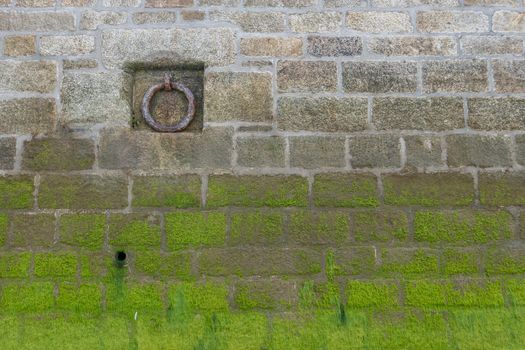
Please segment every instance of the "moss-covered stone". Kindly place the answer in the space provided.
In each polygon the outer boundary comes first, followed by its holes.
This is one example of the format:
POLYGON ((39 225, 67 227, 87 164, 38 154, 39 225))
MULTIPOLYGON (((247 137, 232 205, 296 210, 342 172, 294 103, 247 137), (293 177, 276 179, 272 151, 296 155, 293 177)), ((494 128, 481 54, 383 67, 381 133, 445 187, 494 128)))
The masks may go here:
POLYGON ((43 139, 36 139, 25 142, 22 163, 22 168, 35 171, 46 170, 51 170, 70 171, 91 169, 95 160, 95 147, 93 141, 88 139, 47 138, 43 139))
POLYGON ((479 176, 479 187, 480 203, 484 205, 494 206, 517 205, 525 205, 525 172, 497 172, 495 173, 481 173, 479 176))
POLYGON ((6 243, 8 230, 8 216, 5 214, 0 214, 0 246, 2 246, 6 243))
POLYGON ((485 270, 488 275, 513 274, 525 273, 525 247, 521 244, 503 247, 493 247, 488 249, 485 261, 485 270))
POLYGON ((509 301, 512 306, 525 305, 525 279, 514 279, 506 281, 506 289, 509 301))
POLYGON ((85 284, 77 285, 73 283, 61 283, 58 288, 57 303, 57 308, 60 309, 70 311, 81 314, 88 313, 99 313, 102 311, 102 307, 101 303, 102 297, 100 286, 93 284, 85 284))
POLYGON ((126 177, 110 176, 82 175, 42 175, 39 196, 39 207, 44 208, 81 209, 112 209, 125 208, 128 204, 128 186, 126 177))
POLYGON ((263 280, 244 281, 240 282, 235 285, 234 300, 237 307, 242 310, 255 309, 289 309, 297 304, 297 293, 295 283, 290 281, 285 281, 277 279, 263 280))
POLYGON ((194 283, 186 282, 184 283, 174 284, 169 286, 168 290, 169 308, 173 312, 178 310, 182 310, 187 307, 191 310, 202 310, 225 311, 229 309, 228 302, 228 290, 225 284, 212 282, 202 283, 194 283))
POLYGON ((415 240, 433 243, 442 242, 449 243, 472 244, 483 244, 488 242, 501 240, 510 238, 512 235, 512 228, 513 222, 511 214, 505 211, 467 210, 458 210, 454 211, 420 211, 416 212, 414 222, 414 236, 415 240))
POLYGON ((299 298, 299 304, 302 309, 307 310, 311 310, 311 308, 338 308, 341 304, 341 295, 340 286, 335 282, 329 280, 328 282, 322 282, 308 281, 304 282, 298 292, 299 298))
POLYGON ((109 217, 109 244, 117 248, 132 248, 138 250, 142 250, 152 248, 160 248, 161 235, 160 218, 156 215, 138 213, 136 214, 114 214, 109 217))
POLYGON ((99 214, 67 214, 60 217, 60 225, 59 234, 61 243, 89 250, 101 250, 104 242, 105 223, 106 221, 105 215, 99 214))
POLYGON ((21 209, 32 208, 34 204, 33 196, 34 186, 34 182, 33 177, 25 176, 0 176, 0 209, 21 209))
POLYGON ((27 278, 31 262, 31 252, 21 252, 17 253, 13 252, 14 253, 7 253, 0 255, 0 278, 27 278))
POLYGON ((200 177, 196 175, 183 175, 179 176, 138 176, 133 178, 133 194, 132 207, 165 207, 182 208, 199 207, 201 199, 201 188, 200 177))
POLYGON ((331 268, 334 275, 367 275, 373 273, 375 266, 375 251, 373 247, 350 247, 337 249, 334 252, 335 261, 331 268))
POLYGON ((166 278, 175 277, 179 279, 187 280, 193 278, 191 271, 191 255, 188 253, 175 253, 163 254, 153 251, 142 251, 134 253, 134 265, 136 272, 147 277, 166 278))
POLYGON ((284 218, 281 212, 256 209, 251 211, 235 211, 230 214, 230 228, 229 243, 232 245, 255 244, 273 244, 281 241, 283 237, 283 230, 284 218))
POLYGON ((399 305, 399 289, 396 283, 381 281, 362 281, 354 280, 348 282, 346 286, 346 293, 347 305, 351 307, 394 307, 399 305))
POLYGON ((390 209, 377 209, 375 210, 358 211, 351 214, 351 229, 354 239, 358 242, 380 242, 405 241, 408 234, 408 219, 406 213, 400 210, 390 209))
POLYGON ((131 283, 121 284, 114 282, 110 284, 106 284, 106 307, 108 311, 126 315, 126 317, 133 317, 135 313, 158 314, 165 312, 164 305, 161 298, 162 290, 161 285, 157 283, 131 283))
POLYGON ((34 257, 34 274, 38 277, 57 277, 70 278, 75 276, 77 272, 78 260, 76 255, 69 253, 56 252, 52 253, 36 253, 34 257))
POLYGON ((465 275, 478 273, 480 270, 479 266, 480 256, 480 251, 476 249, 464 249, 448 248, 444 250, 442 257, 443 271, 445 275, 456 275, 461 274, 465 275))
POLYGON ((388 275, 400 275, 408 277, 417 276, 425 276, 439 273, 438 272, 438 254, 436 251, 425 249, 399 248, 393 248, 389 249, 382 249, 381 258, 382 263, 379 270, 381 274, 388 275))
POLYGON ((263 206, 274 207, 281 207, 294 206, 303 207, 307 205, 308 189, 307 179, 299 176, 286 176, 282 175, 272 176, 241 176, 222 175, 218 176, 210 176, 209 180, 208 189, 207 205, 211 208, 229 206, 250 206, 259 207, 263 206))
POLYGON ((54 306, 54 287, 52 283, 46 282, 34 282, 27 284, 8 284, 3 286, 0 301, 0 310, 7 312, 11 312, 18 313, 22 312, 27 313, 36 313, 51 310, 54 306))
POLYGON ((165 219, 167 242, 169 249, 173 250, 182 249, 191 246, 220 246, 225 244, 226 226, 226 215, 222 212, 217 211, 209 212, 196 212, 180 211, 166 214, 165 219))
POLYGON ((10 218, 12 231, 11 236, 11 245, 15 247, 33 248, 40 247, 50 247, 54 244, 55 228, 55 216, 51 214, 13 214, 10 218))
POLYGON ((371 174, 320 174, 315 176, 313 187, 313 201, 316 206, 341 207, 374 207, 379 204, 377 188, 377 178, 371 174))
POLYGON ((465 206, 473 203, 474 197, 474 188, 472 176, 466 174, 452 173, 442 173, 426 174, 420 173, 416 174, 399 175, 395 174, 383 175, 384 197, 385 204, 398 205, 444 206, 465 206))
POLYGON ((92 254, 90 255, 80 255, 79 259, 80 265, 80 276, 84 278, 91 278, 105 276, 107 273, 109 266, 113 265, 115 257, 101 254, 92 254))
POLYGON ((294 243, 307 244, 340 244, 348 240, 349 232, 348 213, 337 211, 323 211, 301 210, 295 210, 289 213, 288 236, 290 241, 294 243))

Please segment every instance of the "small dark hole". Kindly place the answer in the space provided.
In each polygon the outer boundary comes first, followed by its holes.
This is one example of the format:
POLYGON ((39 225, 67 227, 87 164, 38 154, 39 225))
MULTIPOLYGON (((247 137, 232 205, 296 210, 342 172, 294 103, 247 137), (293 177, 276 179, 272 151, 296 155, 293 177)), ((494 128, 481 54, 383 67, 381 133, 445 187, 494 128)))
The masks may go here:
POLYGON ((119 251, 115 254, 115 258, 117 266, 121 267, 125 264, 127 256, 125 252, 123 251, 119 251))

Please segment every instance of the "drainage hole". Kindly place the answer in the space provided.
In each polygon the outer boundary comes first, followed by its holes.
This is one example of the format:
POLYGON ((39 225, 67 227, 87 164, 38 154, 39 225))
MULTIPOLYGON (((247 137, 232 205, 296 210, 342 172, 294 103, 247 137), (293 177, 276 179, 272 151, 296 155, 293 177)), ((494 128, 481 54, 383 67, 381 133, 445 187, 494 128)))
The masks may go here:
POLYGON ((117 251, 115 255, 115 259, 118 266, 122 266, 124 265, 126 261, 127 255, 124 251, 117 251))

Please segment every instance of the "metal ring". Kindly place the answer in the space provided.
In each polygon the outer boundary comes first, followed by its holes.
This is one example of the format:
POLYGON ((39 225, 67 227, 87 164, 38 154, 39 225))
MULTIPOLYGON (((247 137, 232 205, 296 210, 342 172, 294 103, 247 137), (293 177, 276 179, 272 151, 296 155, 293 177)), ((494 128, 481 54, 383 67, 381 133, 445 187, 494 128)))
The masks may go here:
POLYGON ((195 100, 192 91, 181 83, 172 81, 170 76, 166 74, 164 78, 164 82, 151 86, 145 93, 142 101, 141 110, 143 116, 147 124, 156 131, 161 132, 177 132, 186 129, 193 119, 195 114, 195 100), (157 122, 150 113, 150 105, 155 93, 161 90, 165 90, 169 91, 173 89, 183 92, 188 102, 187 114, 175 125, 164 125, 157 122))

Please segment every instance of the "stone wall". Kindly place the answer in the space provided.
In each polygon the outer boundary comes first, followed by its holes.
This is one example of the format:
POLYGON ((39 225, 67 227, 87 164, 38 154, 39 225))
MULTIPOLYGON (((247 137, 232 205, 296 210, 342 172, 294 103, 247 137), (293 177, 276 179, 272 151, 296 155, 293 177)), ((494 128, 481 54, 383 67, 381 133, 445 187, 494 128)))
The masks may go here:
POLYGON ((438 349, 525 348, 525 298, 525 6, 521 0, 0 0, 0 349, 40 348, 111 349, 438 349), (198 120, 185 133, 159 134, 145 126, 138 112, 137 88, 160 72, 190 69, 198 94, 198 120))

